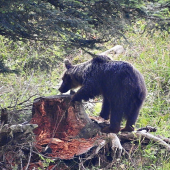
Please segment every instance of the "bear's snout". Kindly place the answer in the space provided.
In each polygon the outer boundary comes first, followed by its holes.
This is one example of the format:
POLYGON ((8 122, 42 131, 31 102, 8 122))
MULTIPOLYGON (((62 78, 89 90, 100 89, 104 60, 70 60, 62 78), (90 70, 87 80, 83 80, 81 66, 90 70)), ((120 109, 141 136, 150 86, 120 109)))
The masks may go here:
POLYGON ((61 86, 58 90, 62 93, 61 86))
POLYGON ((62 93, 68 92, 67 91, 63 89, 65 88, 60 87, 58 90, 62 93))
POLYGON ((58 89, 61 93, 65 93, 70 90, 70 88, 66 86, 63 86, 63 85, 58 89))

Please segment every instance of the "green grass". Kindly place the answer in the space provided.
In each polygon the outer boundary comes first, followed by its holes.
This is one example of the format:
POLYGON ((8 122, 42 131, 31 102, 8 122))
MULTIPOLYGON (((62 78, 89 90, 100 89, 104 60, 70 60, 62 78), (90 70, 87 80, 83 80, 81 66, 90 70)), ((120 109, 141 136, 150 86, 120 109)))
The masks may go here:
POLYGON ((134 59, 129 58, 132 63, 141 71, 145 79, 148 92, 146 100, 138 120, 137 125, 142 126, 148 125, 155 126, 159 129, 156 133, 164 135, 167 137, 169 136, 170 124, 170 88, 169 90, 170 84, 170 45, 169 47, 170 41, 170 37, 167 33, 166 36, 162 33, 158 33, 151 37, 146 34, 138 35, 132 34, 129 38, 129 40, 137 40, 132 48, 132 51, 134 47, 137 52, 138 56, 134 59))

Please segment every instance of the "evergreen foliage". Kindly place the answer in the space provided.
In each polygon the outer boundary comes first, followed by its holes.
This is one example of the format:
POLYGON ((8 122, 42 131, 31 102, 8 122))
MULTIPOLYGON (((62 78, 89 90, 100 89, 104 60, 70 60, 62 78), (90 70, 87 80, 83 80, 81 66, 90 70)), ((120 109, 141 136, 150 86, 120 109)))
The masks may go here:
POLYGON ((48 42, 48 41, 62 44, 63 46, 78 47, 84 47, 93 48, 95 44, 105 42, 114 37, 115 38, 123 36, 127 24, 134 22, 139 19, 144 18, 148 23, 147 25, 151 28, 156 28, 169 30, 170 18, 169 20, 170 4, 170 0, 155 0, 151 1, 133 0, 129 1, 125 0, 58 0, 7 0, 9 1, 0 0, 0 34, 15 40, 23 40, 28 39, 48 42))

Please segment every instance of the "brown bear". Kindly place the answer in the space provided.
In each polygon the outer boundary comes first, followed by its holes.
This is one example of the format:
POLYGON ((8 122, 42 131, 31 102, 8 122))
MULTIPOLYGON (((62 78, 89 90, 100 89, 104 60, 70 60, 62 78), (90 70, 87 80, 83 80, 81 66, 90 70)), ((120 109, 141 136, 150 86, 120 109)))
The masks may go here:
POLYGON ((72 96, 72 102, 76 101, 87 100, 96 96, 101 95, 103 96, 103 100, 102 109, 99 115, 106 120, 110 118, 110 126, 105 128, 101 130, 106 133, 118 133, 120 130, 120 125, 123 117, 127 120, 125 128, 121 129, 121 131, 134 131, 134 126, 136 121, 141 107, 145 99, 146 95, 146 89, 144 79, 140 72, 131 65, 130 63, 122 61, 112 61, 109 57, 105 56, 97 56, 91 60, 77 65, 72 65, 69 61, 65 61, 65 65, 67 69, 62 79, 63 81, 59 90, 62 93, 64 93, 71 89, 77 88, 78 86, 82 87, 72 96))

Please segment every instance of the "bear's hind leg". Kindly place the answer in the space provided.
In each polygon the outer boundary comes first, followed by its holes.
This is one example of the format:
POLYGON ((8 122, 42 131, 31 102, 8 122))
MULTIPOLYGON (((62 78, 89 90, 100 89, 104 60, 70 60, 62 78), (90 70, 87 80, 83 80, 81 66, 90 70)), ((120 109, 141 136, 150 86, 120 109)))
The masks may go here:
POLYGON ((118 108, 118 106, 115 106, 113 109, 113 105, 111 109, 110 122, 110 126, 108 127, 103 128, 102 131, 104 133, 118 133, 120 130, 120 126, 123 115, 123 111, 122 108, 118 108))
POLYGON ((103 97, 103 100, 102 109, 100 113, 100 115, 103 119, 108 120, 109 119, 110 111, 110 105, 108 100, 106 99, 108 98, 103 97))
POLYGON ((135 102, 131 102, 131 106, 130 104, 128 108, 130 108, 126 110, 126 114, 125 115, 127 120, 125 128, 121 129, 122 133, 123 132, 127 131, 130 132, 134 131, 134 127, 138 116, 139 114, 140 109, 142 104, 142 102, 137 103, 137 101, 135 102))

